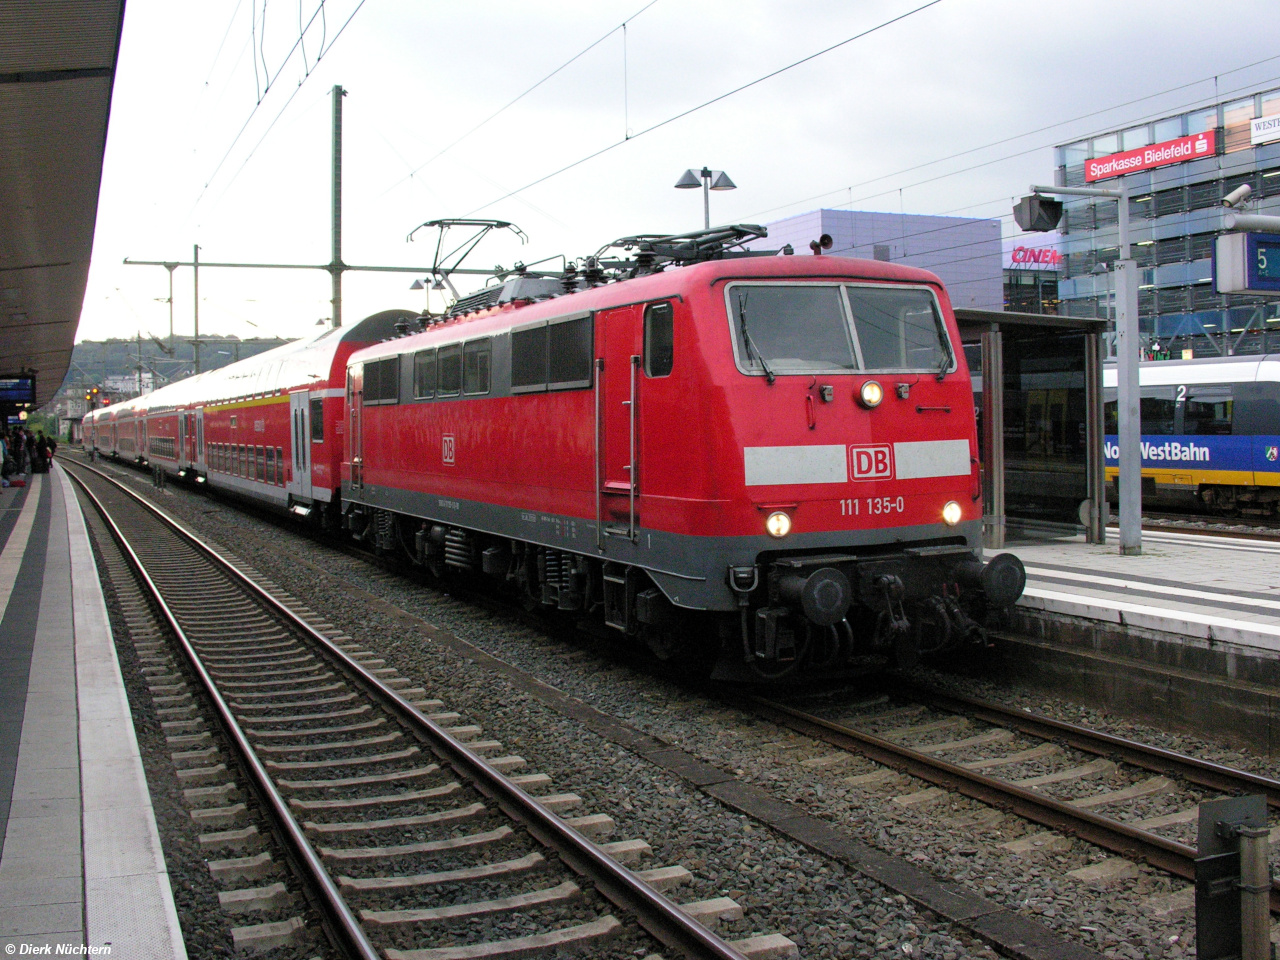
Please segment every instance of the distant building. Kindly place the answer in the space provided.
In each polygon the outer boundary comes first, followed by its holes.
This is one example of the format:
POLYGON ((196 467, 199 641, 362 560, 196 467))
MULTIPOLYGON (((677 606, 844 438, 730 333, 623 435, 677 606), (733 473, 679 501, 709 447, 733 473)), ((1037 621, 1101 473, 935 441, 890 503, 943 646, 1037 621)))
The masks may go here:
MULTIPOLYGON (((1193 349, 1196 355, 1216 355, 1224 349, 1246 354, 1280 350, 1280 306, 1255 296, 1217 293, 1211 280, 1214 240, 1223 228, 1221 198, 1246 183, 1253 191, 1252 211, 1267 214, 1280 214, 1280 90, 1272 89, 1056 147, 1057 184, 1117 189, 1122 181, 1129 194, 1131 255, 1140 269, 1139 314, 1143 338, 1176 350, 1193 349)), ((1067 198, 1059 251, 1065 257, 1059 288, 1063 315, 1106 318, 1114 316, 1111 264, 1119 257, 1117 202, 1108 199, 1067 198)))
POLYGON ((826 233, 834 242, 826 254, 880 260, 929 270, 938 275, 946 286, 954 307, 1001 310, 1005 301, 1000 220, 828 209, 820 209, 767 224, 769 238, 750 245, 757 248, 779 248, 790 243, 796 256, 811 255, 810 243, 826 233))
POLYGON ((1059 313, 1058 285, 1064 259, 1060 249, 1060 236, 1055 232, 1017 235, 1003 238, 1004 307, 1005 311, 1055 315, 1059 313))

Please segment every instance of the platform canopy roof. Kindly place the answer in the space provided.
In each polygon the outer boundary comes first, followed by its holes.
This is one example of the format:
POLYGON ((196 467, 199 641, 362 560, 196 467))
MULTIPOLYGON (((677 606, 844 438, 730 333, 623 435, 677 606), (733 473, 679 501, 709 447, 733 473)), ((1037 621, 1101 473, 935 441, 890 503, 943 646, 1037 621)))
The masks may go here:
POLYGON ((124 0, 11 0, 0 3, 0 375, 35 371, 38 407, 51 400, 67 372, 84 296, 92 248, 108 120, 124 12, 124 0))

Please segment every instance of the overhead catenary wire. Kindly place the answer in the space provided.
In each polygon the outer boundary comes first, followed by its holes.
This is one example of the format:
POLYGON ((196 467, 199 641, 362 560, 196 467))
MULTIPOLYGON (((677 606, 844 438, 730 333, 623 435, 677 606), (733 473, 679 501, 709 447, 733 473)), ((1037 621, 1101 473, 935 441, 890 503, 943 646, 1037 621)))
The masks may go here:
MULTIPOLYGON (((261 136, 245 157, 242 162, 223 189, 224 194, 236 180, 293 101, 322 59, 334 46, 355 16, 364 5, 365 0, 359 0, 355 8, 341 26, 331 41, 318 52, 312 66, 294 88, 290 95, 261 136)), ((209 181, 205 183, 193 207, 198 206, 207 191, 210 184, 240 138, 262 101, 260 100, 248 117, 220 162, 218 167, 211 176, 209 181)), ((325 4, 323 0, 307 25, 308 29, 325 4)), ((302 35, 290 50, 285 62, 292 56, 293 51, 298 49, 302 35)), ((283 63, 276 76, 285 68, 283 63)))
POLYGON ((644 13, 659 1, 651 0, 647 4, 638 10, 625 20, 588 45, 508 102, 455 139, 394 183, 384 191, 383 196, 417 174, 440 158, 585 55, 621 29, 624 36, 624 89, 625 87, 625 32, 627 24, 644 13))
MULTIPOLYGON (((952 154, 818 194, 748 214, 750 219, 790 207, 806 204, 874 183, 976 153, 997 146, 1129 106, 1180 90, 1217 80, 1217 77, 1205 77, 1198 80, 1168 88, 1149 95, 1103 108, 1069 119, 952 154)), ((1216 91, 1212 97, 1197 97, 1189 101, 1124 121, 1119 126, 1139 124, 1212 104, 1242 91, 1280 81, 1280 76, 1247 83, 1222 93, 1216 91)), ((1045 143, 911 183, 893 187, 857 198, 850 197, 842 206, 858 203, 901 190, 930 183, 1006 160, 1017 158, 1059 144, 1045 143)), ((1218 76, 1236 73, 1279 59, 1279 55, 1249 63, 1218 76)), ((1077 139, 1088 139, 1116 129, 1116 124, 1078 135, 1077 139)))
POLYGON ((491 206, 556 177, 619 147, 775 77, 849 44, 893 25, 943 2, 943 0, 931 0, 925 3, 847 38, 718 95, 649 126, 630 136, 614 142, 560 168, 542 176, 504 195, 471 210, 465 216, 470 216, 491 206))
MULTIPOLYGON (((299 37, 287 52, 274 76, 268 76, 266 87, 260 89, 254 106, 239 129, 211 174, 203 185, 194 205, 198 206, 212 182, 217 176, 245 132, 276 81, 302 43, 304 35, 324 9, 325 0, 321 0, 305 27, 299 33, 299 37)), ((364 0, 360 1, 328 46, 323 46, 311 69, 305 70, 303 80, 298 84, 304 83, 326 52, 330 49, 358 11, 364 4, 364 0)), ((263 2, 263 30, 258 30, 256 4, 254 10, 254 28, 256 42, 260 52, 265 28, 266 0, 263 2)), ((255 84, 258 84, 257 61, 258 53, 255 53, 255 84)), ((264 72, 268 71, 264 59, 263 64, 264 72)), ((292 94, 288 100, 294 99, 292 94)))

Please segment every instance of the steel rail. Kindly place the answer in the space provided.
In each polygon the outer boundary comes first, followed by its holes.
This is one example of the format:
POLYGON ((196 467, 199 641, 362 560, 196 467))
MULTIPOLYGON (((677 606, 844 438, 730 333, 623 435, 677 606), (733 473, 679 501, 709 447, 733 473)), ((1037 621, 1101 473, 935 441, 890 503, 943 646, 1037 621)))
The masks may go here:
MULTIPOLYGON (((1184 879, 1194 881, 1196 849, 1019 786, 987 776, 893 742, 801 711, 753 694, 739 701, 738 705, 783 726, 845 750, 856 752, 887 766, 1054 829, 1073 834, 1086 841, 1132 859, 1139 859, 1184 879)), ((1280 913, 1280 884, 1273 880, 1270 898, 1271 913, 1280 913)))
POLYGON ((473 781, 473 785, 560 857, 570 868, 590 881, 603 896, 634 918, 641 926, 664 945, 696 960, 747 960, 746 956, 685 913, 679 906, 612 859, 458 741, 367 670, 234 565, 203 543, 198 535, 135 492, 93 468, 85 467, 120 489, 250 591, 267 606, 320 647, 354 681, 430 745, 437 755, 473 781))
MULTIPOLYGON (((381 960, 381 955, 369 940, 317 854, 288 808, 192 645, 158 587, 121 529, 99 498, 79 476, 68 470, 102 517, 122 551, 141 579, 173 633, 187 660, 218 715, 219 719, 258 795, 265 802, 275 826, 287 842, 290 852, 305 871, 318 894, 318 906, 342 947, 364 960, 381 960)), ((132 494, 98 471, 92 471, 126 492, 132 494)))
POLYGON ((895 684, 902 695, 945 711, 972 716, 991 724, 1015 730, 1047 740, 1059 740, 1078 750, 1098 755, 1117 757, 1128 763, 1154 772, 1172 775, 1224 793, 1255 792, 1263 794, 1269 806, 1280 808, 1280 781, 1191 757, 1066 722, 973 698, 897 680, 895 684))

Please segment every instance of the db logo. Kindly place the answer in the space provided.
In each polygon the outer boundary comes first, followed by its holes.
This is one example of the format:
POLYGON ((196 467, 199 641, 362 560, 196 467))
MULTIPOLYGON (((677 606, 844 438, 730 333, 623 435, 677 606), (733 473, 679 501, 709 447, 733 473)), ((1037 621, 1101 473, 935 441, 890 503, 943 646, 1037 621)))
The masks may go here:
POLYGON ((442 457, 443 463, 451 465, 455 464, 455 452, 456 448, 454 435, 443 435, 442 440, 442 457))
POLYGON ((850 455, 852 478, 856 480, 885 479, 893 477, 893 469, 890 445, 875 445, 873 446, 850 446, 850 455))

